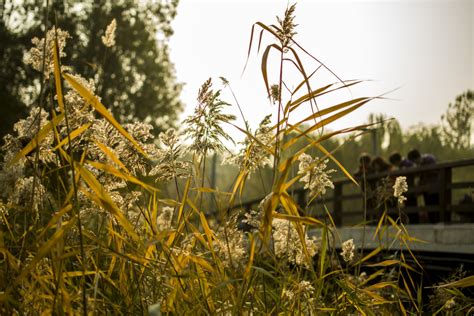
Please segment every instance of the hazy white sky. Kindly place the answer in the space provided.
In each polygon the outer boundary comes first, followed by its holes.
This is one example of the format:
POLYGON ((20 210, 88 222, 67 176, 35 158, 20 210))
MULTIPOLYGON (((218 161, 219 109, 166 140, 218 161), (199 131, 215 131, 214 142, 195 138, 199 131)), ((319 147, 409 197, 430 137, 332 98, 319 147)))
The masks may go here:
MULTIPOLYGON (((469 88, 474 88, 474 1, 424 1, 338 1, 299 1, 296 10, 297 35, 295 39, 310 52, 326 64, 343 79, 372 79, 360 88, 351 90, 353 96, 373 96, 399 88, 388 96, 396 100, 378 100, 329 127, 333 130, 366 122, 368 113, 379 112, 397 118, 405 128, 418 123, 437 123, 448 104, 459 94, 469 88)), ((250 123, 253 127, 267 114, 276 110, 268 101, 260 71, 260 56, 253 50, 246 72, 241 76, 246 59, 251 27, 254 22, 260 21, 266 24, 274 24, 276 15, 282 16, 288 1, 273 0, 233 1, 211 1, 181 0, 173 27, 175 32, 170 41, 171 57, 176 67, 178 80, 186 84, 181 97, 187 106, 183 116, 189 115, 196 104, 197 91, 205 79, 213 77, 216 87, 220 86, 219 76, 224 76, 229 80, 250 123)), ((326 107, 351 97, 350 93, 346 92, 333 98, 321 99, 319 107, 326 107)), ((322 71, 313 84, 313 88, 336 80, 322 71)), ((232 98, 227 92, 222 97, 234 104, 232 98)), ((317 65, 308 61, 308 71, 312 70, 317 65)), ((228 111, 238 115, 237 108, 228 111)), ((266 44, 272 40, 271 36, 267 36, 266 44)))

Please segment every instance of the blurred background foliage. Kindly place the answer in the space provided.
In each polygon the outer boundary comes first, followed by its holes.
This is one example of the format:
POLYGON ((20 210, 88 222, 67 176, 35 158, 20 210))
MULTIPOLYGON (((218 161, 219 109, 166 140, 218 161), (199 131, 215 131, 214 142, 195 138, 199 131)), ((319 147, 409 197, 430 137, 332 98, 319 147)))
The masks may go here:
MULTIPOLYGON (((179 98, 181 84, 177 82, 173 65, 169 58, 168 39, 173 32, 170 24, 176 14, 178 0, 164 1, 103 0, 99 1, 88 0, 84 1, 65 0, 63 1, 50 1, 50 12, 57 12, 57 24, 72 36, 65 50, 67 57, 62 62, 87 78, 94 78, 98 86, 98 92, 104 104, 108 106, 120 123, 143 121, 154 125, 154 135, 172 126, 177 120, 183 106, 179 98), (100 42, 107 25, 115 18, 117 22, 117 31, 116 44, 108 49, 100 42)), ((26 116, 29 110, 36 102, 39 91, 40 75, 29 67, 25 67, 23 61, 24 54, 31 45, 31 39, 44 37, 43 9, 45 0, 24 0, 20 1, 2 1, 0 23, 0 99, 2 103, 2 114, 0 118, 0 138, 12 130, 13 123, 26 116)), ((54 25, 55 16, 50 13, 48 25, 54 25)))

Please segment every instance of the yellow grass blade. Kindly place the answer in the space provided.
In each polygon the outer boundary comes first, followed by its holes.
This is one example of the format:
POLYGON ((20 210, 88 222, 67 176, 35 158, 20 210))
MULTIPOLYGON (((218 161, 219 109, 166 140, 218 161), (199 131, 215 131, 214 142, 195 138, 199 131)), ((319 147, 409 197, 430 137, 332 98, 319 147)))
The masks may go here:
POLYGON ((398 260, 390 259, 392 260, 387 260, 373 264, 367 265, 369 267, 380 267, 380 266, 384 267, 393 265, 398 264, 401 262, 398 260))
POLYGON ((60 70, 60 65, 59 52, 57 38, 55 38, 54 43, 53 55, 54 63, 54 74, 56 91, 59 108, 61 113, 64 113, 64 108, 62 88, 60 70))
POLYGON ((105 145, 100 142, 95 140, 94 142, 106 155, 122 169, 126 171, 129 175, 130 173, 130 172, 127 168, 115 154, 105 145))
POLYGON ((281 52, 282 49, 277 45, 276 44, 272 44, 268 46, 267 46, 262 56, 261 69, 262 74, 268 96, 270 96, 270 86, 268 81, 267 64, 269 54, 271 49, 273 48, 281 52))
POLYGON ((135 139, 118 123, 112 115, 100 101, 87 89, 71 76, 67 73, 63 73, 63 76, 74 89, 89 103, 94 107, 97 112, 116 128, 118 132, 131 142, 136 149, 144 156, 147 157, 147 155, 135 139))
POLYGON ((473 287, 474 285, 474 275, 472 275, 459 280, 458 280, 445 284, 437 286, 436 287, 440 288, 451 287, 462 288, 469 287, 473 287))
POLYGON ((86 123, 70 133, 69 136, 70 137, 66 137, 53 148, 53 150, 57 150, 58 148, 63 146, 67 144, 69 141, 69 139, 72 140, 81 134, 91 126, 91 123, 86 123))
POLYGON ((296 136, 288 141, 286 147, 289 147, 298 141, 302 137, 307 135, 320 128, 329 124, 334 121, 335 121, 345 116, 359 108, 374 98, 364 98, 364 100, 357 103, 353 105, 348 108, 330 116, 318 122, 300 134, 296 136))
POLYGON ((72 205, 70 204, 68 204, 60 210, 56 212, 48 223, 42 230, 42 231, 37 238, 39 240, 43 239, 44 236, 53 225, 56 225, 60 218, 72 209, 72 205))
POLYGON ((181 224, 183 215, 184 208, 187 198, 191 182, 192 178, 188 178, 186 182, 185 187, 183 194, 182 200, 178 210, 177 224, 181 224))
POLYGON ((266 200, 263 206, 264 212, 264 218, 261 229, 263 236, 264 242, 268 244, 270 237, 273 214, 277 207, 279 198, 277 194, 271 193, 270 197, 266 200))
POLYGON ((381 247, 378 247, 372 251, 367 255, 360 260, 353 264, 354 266, 362 263, 373 257, 379 253, 382 249, 381 247))
POLYGON ((195 255, 189 254, 188 257, 188 259, 201 267, 209 272, 215 272, 215 269, 203 258, 195 255))
POLYGON ((324 226, 325 224, 322 222, 316 219, 311 217, 307 217, 284 214, 274 212, 272 217, 282 219, 303 224, 312 225, 324 226))
POLYGON ((14 156, 14 158, 7 164, 10 166, 17 162, 20 159, 24 157, 37 147, 40 142, 46 137, 48 133, 52 130, 53 126, 57 125, 64 117, 64 113, 61 113, 45 125, 33 138, 21 151, 14 156))
POLYGON ((250 249, 249 259, 245 270, 244 272, 244 276, 247 280, 249 277, 253 263, 254 258, 255 254, 255 239, 253 234, 252 233, 249 237, 250 249))
POLYGON ((130 236, 133 240, 138 241, 139 237, 135 232, 131 224, 124 215, 118 208, 109 195, 92 173, 84 167, 79 164, 74 164, 74 166, 83 179, 92 190, 95 194, 95 196, 90 194, 86 191, 82 191, 90 196, 104 208, 108 211, 115 217, 117 221, 125 230, 130 236))
POLYGON ((213 235, 212 231, 209 226, 205 216, 203 212, 200 212, 199 214, 202 226, 207 239, 209 244, 209 248, 212 249, 212 245, 213 235))
POLYGON ((156 192, 160 191, 159 189, 145 183, 133 176, 125 173, 113 167, 112 165, 108 164, 104 164, 99 162, 91 161, 87 160, 86 163, 91 166, 99 170, 101 170, 105 172, 132 183, 134 183, 151 192, 156 192))
POLYGON ((346 176, 349 179, 357 186, 359 186, 359 184, 352 176, 334 156, 321 145, 321 144, 318 143, 314 145, 335 163, 339 168, 346 176))
MULTIPOLYGON (((77 218, 75 217, 68 222, 64 222, 60 229, 56 230, 52 236, 38 249, 35 256, 29 263, 29 264, 22 269, 20 274, 13 282, 13 284, 19 284, 35 267, 38 262, 43 258, 49 254, 54 247, 57 242, 63 240, 65 234, 75 223, 77 218)), ((13 286, 8 289, 14 288, 13 286)))

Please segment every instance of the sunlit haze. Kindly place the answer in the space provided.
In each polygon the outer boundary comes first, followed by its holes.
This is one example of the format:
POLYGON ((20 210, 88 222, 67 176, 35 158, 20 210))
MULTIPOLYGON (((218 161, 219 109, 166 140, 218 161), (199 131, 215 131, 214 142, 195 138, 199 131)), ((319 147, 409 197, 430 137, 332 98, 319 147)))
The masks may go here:
MULTIPOLYGON (((469 88, 474 88, 474 28, 473 24, 474 6, 472 1, 325 1, 299 1, 296 10, 297 35, 295 39, 312 54, 323 62, 342 79, 370 79, 360 87, 320 101, 317 106, 324 107, 358 96, 375 96, 397 89, 386 96, 391 100, 377 100, 358 111, 328 127, 333 130, 366 122, 369 113, 384 113, 399 120, 403 127, 407 128, 418 123, 438 123, 448 104, 458 95, 469 88)), ((170 41, 171 57, 176 67, 178 80, 185 84, 181 97, 186 106, 183 118, 192 112, 200 85, 209 77, 213 77, 216 87, 221 87, 218 77, 223 76, 229 80, 248 121, 254 127, 267 113, 276 113, 276 108, 268 102, 260 68, 261 52, 257 55, 256 44, 252 50, 246 72, 242 75, 246 59, 252 23, 259 21, 269 25, 276 22, 275 15, 281 16, 287 6, 287 1, 209 1, 181 0, 178 9, 178 14, 173 23, 174 33, 170 41)), ((324 82, 333 82, 338 80, 322 70, 313 83, 314 89, 324 82)), ((276 58, 271 60, 273 70, 271 83, 278 83, 274 71, 278 68, 276 58)), ((305 59, 310 73, 318 65, 309 59, 305 59)), ((233 97, 225 90, 222 97, 234 105, 233 97)), ((294 76, 290 79, 292 87, 302 78, 294 76)), ((228 110, 240 118, 237 107, 228 110)), ((264 45, 273 40, 268 34, 264 39, 264 45)), ((237 136, 238 132, 229 127, 230 134, 237 136)))

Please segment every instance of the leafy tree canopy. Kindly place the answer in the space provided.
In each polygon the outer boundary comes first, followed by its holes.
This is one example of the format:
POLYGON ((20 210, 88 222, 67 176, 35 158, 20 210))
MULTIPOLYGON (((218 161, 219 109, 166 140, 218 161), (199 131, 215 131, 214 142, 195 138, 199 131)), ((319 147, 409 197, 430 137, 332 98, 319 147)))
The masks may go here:
MULTIPOLYGON (((83 1, 63 0, 50 4, 48 12, 48 29, 53 25, 56 18, 58 27, 69 32, 71 36, 65 49, 67 55, 62 63, 73 67, 76 72, 87 78, 93 78, 98 86, 98 94, 120 122, 124 123, 137 120, 152 124, 155 128, 155 134, 172 126, 182 108, 179 98, 181 87, 176 81, 173 65, 169 59, 167 40, 172 33, 171 22, 176 14, 177 0, 161 1, 104 0, 100 1, 89 0, 83 1), (105 47, 101 40, 107 26, 115 18, 117 23, 115 46, 105 47)), ((0 96, 2 103, 2 116, 0 116, 0 137, 9 132, 16 121, 26 115, 29 106, 33 104, 39 93, 40 74, 23 63, 24 54, 32 46, 31 41, 32 37, 44 38, 44 10, 46 1, 33 0, 3 2, 0 23, 0 61, 2 70, 0 74, 0 96)))

